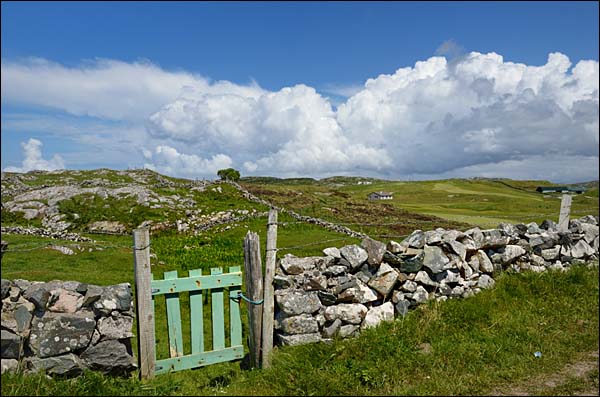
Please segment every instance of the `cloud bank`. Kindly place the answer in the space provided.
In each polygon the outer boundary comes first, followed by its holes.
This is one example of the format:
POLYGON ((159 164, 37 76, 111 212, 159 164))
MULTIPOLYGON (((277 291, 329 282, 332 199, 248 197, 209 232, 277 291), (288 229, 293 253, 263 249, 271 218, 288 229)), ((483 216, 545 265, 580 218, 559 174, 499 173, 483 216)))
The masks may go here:
POLYGON ((599 110, 599 61, 583 59, 574 66, 564 54, 550 53, 546 65, 534 66, 504 61, 500 54, 471 52, 450 62, 439 56, 369 79, 360 87, 354 87, 346 100, 334 108, 330 100, 314 88, 301 84, 271 92, 255 84, 241 85, 225 81, 213 82, 201 76, 182 71, 170 72, 149 63, 127 63, 103 60, 77 68, 69 68, 42 60, 2 63, 2 102, 48 106, 73 114, 127 121, 143 125, 146 135, 140 145, 140 163, 171 175, 214 177, 217 168, 236 167, 245 175, 303 176, 360 175, 397 179, 463 176, 492 176, 524 179, 585 180, 598 178, 599 110))
POLYGON ((258 95, 262 90, 257 85, 241 86, 225 81, 212 82, 203 76, 183 71, 165 71, 158 66, 147 61, 128 63, 116 60, 104 59, 91 60, 78 67, 69 67, 40 58, 29 58, 19 61, 8 61, 2 60, 1 91, 2 102, 41 106, 62 110, 77 116, 89 116, 112 120, 126 120, 143 121, 152 113, 162 106, 174 100, 186 90, 193 90, 216 94, 223 92, 230 92, 247 96, 258 95))

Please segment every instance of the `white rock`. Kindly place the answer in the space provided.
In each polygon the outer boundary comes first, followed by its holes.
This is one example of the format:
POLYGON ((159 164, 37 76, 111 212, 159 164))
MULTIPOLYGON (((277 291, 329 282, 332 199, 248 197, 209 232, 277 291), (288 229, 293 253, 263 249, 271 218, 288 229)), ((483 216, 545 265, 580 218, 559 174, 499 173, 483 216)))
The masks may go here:
POLYGON ((361 328, 368 328, 376 326, 384 321, 394 321, 394 307, 392 303, 388 301, 382 305, 376 307, 372 307, 367 313, 361 325, 361 328))

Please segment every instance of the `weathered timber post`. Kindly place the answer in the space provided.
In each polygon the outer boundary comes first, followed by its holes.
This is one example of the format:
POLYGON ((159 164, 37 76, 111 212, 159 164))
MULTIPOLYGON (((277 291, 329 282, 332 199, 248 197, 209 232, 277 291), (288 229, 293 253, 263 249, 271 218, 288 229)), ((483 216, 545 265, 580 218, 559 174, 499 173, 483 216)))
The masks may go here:
POLYGON ((270 367, 271 361, 270 355, 273 347, 274 305, 274 288, 273 283, 276 263, 277 227, 277 211, 273 209, 269 210, 267 236, 264 286, 263 322, 262 333, 262 368, 266 368, 270 367))
MULTIPOLYGON (((260 250, 260 242, 258 234, 253 232, 248 231, 244 241, 244 259, 246 290, 249 299, 255 302, 259 302, 263 297, 263 281, 262 266, 260 250)), ((250 353, 250 367, 260 368, 261 336, 262 319, 263 315, 263 305, 247 302, 249 322, 249 338, 248 342, 250 353)))
POLYGON ((133 231, 134 246, 136 305, 138 347, 138 366, 140 370, 140 377, 143 379, 153 378, 155 370, 155 326, 151 292, 151 282, 152 278, 150 260, 150 247, 149 230, 146 228, 140 228, 133 231))
POLYGON ((558 228, 558 232, 564 232, 568 231, 569 225, 570 211, 572 196, 568 194, 563 194, 561 202, 560 214, 558 228))
POLYGON ((0 244, 0 261, 2 257, 4 252, 6 251, 8 246, 8 242, 2 240, 0 244))

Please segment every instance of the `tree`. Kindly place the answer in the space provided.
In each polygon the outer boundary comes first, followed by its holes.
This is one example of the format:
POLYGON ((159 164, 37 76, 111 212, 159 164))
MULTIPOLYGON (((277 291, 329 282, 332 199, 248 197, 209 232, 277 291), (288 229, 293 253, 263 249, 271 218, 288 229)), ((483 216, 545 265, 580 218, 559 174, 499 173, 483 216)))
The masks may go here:
POLYGON ((217 174, 221 179, 222 180, 227 180, 237 182, 240 178, 240 172, 232 168, 226 168, 228 169, 224 169, 218 170, 217 174))

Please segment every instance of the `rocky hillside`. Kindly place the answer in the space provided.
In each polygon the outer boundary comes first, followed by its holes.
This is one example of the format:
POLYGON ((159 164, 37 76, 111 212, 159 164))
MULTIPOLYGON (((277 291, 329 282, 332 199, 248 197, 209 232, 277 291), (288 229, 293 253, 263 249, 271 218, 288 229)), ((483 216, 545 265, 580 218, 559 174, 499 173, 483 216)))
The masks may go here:
POLYGON ((63 170, 59 171, 35 171, 23 174, 2 172, 1 176, 2 198, 2 225, 4 229, 17 226, 38 230, 43 234, 56 233, 65 235, 70 232, 92 232, 129 233, 134 227, 149 226, 154 230, 173 228, 182 231, 202 230, 213 225, 254 216, 266 210, 265 206, 247 201, 234 187, 217 181, 180 179, 164 176, 150 170, 126 170, 120 171, 101 169, 86 171, 63 170))
MULTIPOLYGON (((535 187, 548 181, 534 181, 457 179, 436 181, 389 181, 358 177, 334 177, 318 180, 307 178, 282 179, 267 177, 248 177, 240 179, 240 184, 206 180, 193 180, 168 177, 149 170, 97 170, 36 171, 25 173, 2 173, 2 231, 23 234, 33 234, 79 241, 82 233, 110 233, 129 234, 134 227, 147 226, 155 231, 168 229, 195 234, 218 225, 231 224, 264 215, 271 206, 295 222, 309 223, 340 233, 356 237, 370 236, 375 238, 408 235, 415 229, 432 230, 438 227, 465 230, 473 226, 491 227, 505 221, 526 222, 558 219, 560 197, 536 193, 535 187), (386 202, 370 201, 367 197, 371 191, 393 191, 394 199, 386 202)), ((598 215, 597 188, 584 194, 574 197, 572 211, 574 216, 598 215)))

